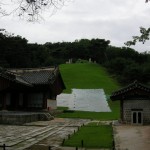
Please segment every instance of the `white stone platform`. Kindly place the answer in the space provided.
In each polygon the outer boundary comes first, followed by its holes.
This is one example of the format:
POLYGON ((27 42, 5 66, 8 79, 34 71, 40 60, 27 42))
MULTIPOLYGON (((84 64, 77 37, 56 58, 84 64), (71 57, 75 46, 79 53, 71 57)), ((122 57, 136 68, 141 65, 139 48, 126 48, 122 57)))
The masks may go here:
POLYGON ((71 110, 87 111, 98 112, 109 112, 111 111, 108 105, 106 98, 106 96, 103 89, 72 89, 72 94, 61 94, 57 96, 57 106, 60 107, 68 107, 70 111, 71 110))

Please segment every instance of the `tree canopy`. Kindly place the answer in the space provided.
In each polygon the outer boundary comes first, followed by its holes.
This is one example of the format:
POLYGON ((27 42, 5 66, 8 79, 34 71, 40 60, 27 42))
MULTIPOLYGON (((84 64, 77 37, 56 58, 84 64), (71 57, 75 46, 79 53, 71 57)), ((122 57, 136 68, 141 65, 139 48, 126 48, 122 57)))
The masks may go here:
POLYGON ((15 36, 9 33, 3 29, 0 33, 0 67, 7 68, 22 68, 41 67, 57 65, 65 63, 70 59, 72 59, 73 63, 78 62, 84 62, 84 61, 88 62, 89 58, 92 62, 96 62, 104 66, 110 74, 116 78, 120 83, 125 84, 131 83, 135 80, 145 83, 150 83, 150 54, 146 52, 140 53, 128 47, 117 47, 111 46, 109 40, 101 39, 84 39, 76 40, 73 42, 58 42, 54 43, 48 42, 42 45, 38 44, 29 44, 27 40, 20 36, 15 36))
POLYGON ((0 12, 1 16, 5 16, 9 15, 13 13, 16 15, 17 15, 22 18, 22 17, 27 19, 29 21, 36 21, 41 19, 42 18, 42 14, 44 11, 48 11, 48 12, 52 13, 58 9, 60 9, 63 5, 64 7, 65 2, 70 0, 1 0, 0 5, 0 12), (9 7, 12 7, 13 9, 11 10, 6 8, 6 4, 8 8, 9 7))
MULTIPOLYGON (((147 28, 147 29, 143 27, 140 27, 140 36, 134 36, 133 35, 132 40, 125 42, 124 44, 129 47, 132 45, 134 45, 138 42, 142 42, 144 44, 148 39, 149 41, 150 33, 150 28, 147 28)), ((150 0, 146 0, 145 2, 148 3, 148 1, 150 1, 150 0)))
POLYGON ((138 36, 133 36, 133 38, 132 36, 133 40, 129 41, 126 42, 125 45, 131 47, 129 46, 134 45, 138 42, 142 42, 144 44, 148 39, 149 41, 150 33, 150 28, 147 29, 143 27, 140 27, 140 34, 142 35, 138 36))

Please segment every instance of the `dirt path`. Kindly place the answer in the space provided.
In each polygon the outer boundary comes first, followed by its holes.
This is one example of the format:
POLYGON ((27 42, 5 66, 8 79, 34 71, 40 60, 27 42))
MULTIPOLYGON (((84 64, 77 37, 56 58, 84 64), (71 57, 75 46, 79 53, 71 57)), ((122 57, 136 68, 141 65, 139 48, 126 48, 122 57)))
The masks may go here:
POLYGON ((115 136, 114 135, 115 140, 116 150, 150 150, 150 126, 139 126, 124 125, 120 126, 114 126, 114 130, 115 136))

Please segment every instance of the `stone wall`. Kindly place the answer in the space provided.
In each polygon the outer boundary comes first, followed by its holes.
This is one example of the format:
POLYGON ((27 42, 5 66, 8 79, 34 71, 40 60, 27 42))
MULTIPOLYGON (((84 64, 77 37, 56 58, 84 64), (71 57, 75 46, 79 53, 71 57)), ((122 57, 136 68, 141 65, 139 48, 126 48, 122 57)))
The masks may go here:
POLYGON ((57 105, 56 100, 47 99, 47 108, 48 110, 52 110, 57 109, 57 105))
POLYGON ((25 123, 37 121, 40 120, 37 118, 39 118, 38 114, 0 114, 0 124, 6 124, 17 125, 21 125, 25 123))
POLYGON ((143 115, 143 124, 150 124, 150 100, 124 100, 123 105, 124 110, 123 108, 123 115, 124 113, 123 118, 124 116, 123 121, 126 123, 131 123, 132 121, 131 117, 132 113, 132 109, 143 109, 142 113, 143 115))
POLYGON ((44 113, 40 112, 34 113, 31 112, 31 113, 26 112, 28 113, 22 112, 0 112, 0 124, 4 124, 17 125, 22 125, 26 123, 37 121, 45 121, 52 120, 54 117, 50 115, 50 113, 46 112, 48 113, 44 112, 46 113, 42 112, 44 113))

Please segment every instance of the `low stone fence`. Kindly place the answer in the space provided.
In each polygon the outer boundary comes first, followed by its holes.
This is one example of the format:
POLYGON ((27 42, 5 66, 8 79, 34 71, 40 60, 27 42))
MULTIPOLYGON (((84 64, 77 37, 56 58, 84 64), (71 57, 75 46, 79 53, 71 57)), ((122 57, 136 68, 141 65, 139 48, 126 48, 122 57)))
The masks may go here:
POLYGON ((20 125, 31 122, 38 121, 46 121, 51 120, 53 119, 53 115, 52 117, 49 113, 34 112, 36 113, 32 112, 0 112, 0 124, 7 124, 16 125, 20 125))

